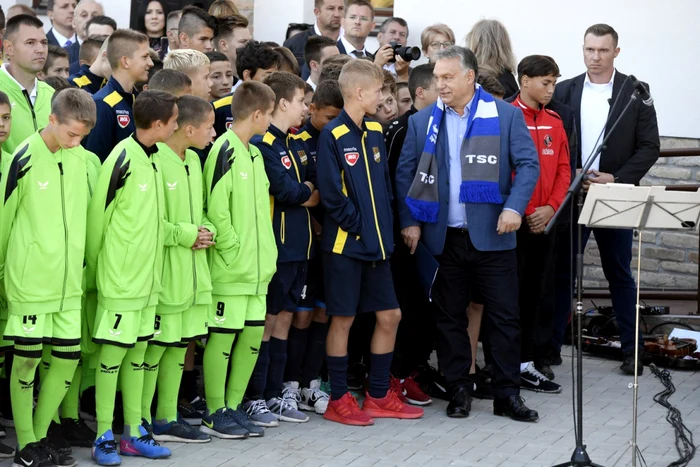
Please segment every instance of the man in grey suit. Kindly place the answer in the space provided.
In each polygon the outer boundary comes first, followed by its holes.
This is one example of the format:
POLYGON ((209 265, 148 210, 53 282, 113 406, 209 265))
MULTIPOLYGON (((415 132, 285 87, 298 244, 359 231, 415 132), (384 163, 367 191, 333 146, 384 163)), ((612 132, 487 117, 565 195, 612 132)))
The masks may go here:
POLYGON ((476 84, 478 69, 474 52, 462 47, 452 46, 436 54, 434 74, 438 82, 439 98, 437 103, 412 115, 396 173, 396 181, 402 237, 413 253, 419 245, 435 257, 439 266, 432 290, 434 317, 438 331, 438 358, 453 398, 446 410, 449 417, 468 417, 474 383, 470 378, 471 352, 466 311, 472 290, 478 290, 489 312, 493 352, 494 414, 508 416, 519 421, 536 421, 538 413, 527 408, 519 397, 520 375, 520 333, 517 283, 516 233, 539 176, 538 156, 520 110, 493 97, 476 84))

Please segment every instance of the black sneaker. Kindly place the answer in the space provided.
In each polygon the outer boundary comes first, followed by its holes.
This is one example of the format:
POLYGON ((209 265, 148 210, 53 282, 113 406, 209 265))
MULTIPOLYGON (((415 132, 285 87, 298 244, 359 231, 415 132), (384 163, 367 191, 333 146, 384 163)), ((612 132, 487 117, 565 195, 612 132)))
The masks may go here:
POLYGON ((56 446, 50 438, 45 438, 39 442, 44 451, 47 452, 50 458, 51 462, 55 465, 63 467, 72 467, 78 464, 77 460, 70 455, 64 454, 66 448, 61 448, 56 446))
POLYGON ((549 362, 551 366, 557 366, 562 365, 563 362, 560 351, 552 350, 549 357, 549 362))
POLYGON ((190 404, 194 409, 202 414, 206 412, 207 408, 206 401, 203 397, 197 396, 195 399, 190 402, 190 404))
POLYGON ((348 369, 347 378, 347 384, 348 390, 353 391, 359 391, 363 389, 365 381, 367 377, 367 367, 362 363, 355 363, 348 369))
POLYGON ((48 430, 46 439, 50 441, 51 446, 60 454, 64 456, 69 456, 72 454, 72 450, 71 446, 67 440, 64 435, 64 431, 62 425, 52 420, 48 430))
POLYGON ((80 416, 85 419, 94 421, 96 418, 95 395, 95 387, 91 386, 84 390, 80 397, 80 416))
POLYGON ((535 366, 536 369, 545 376, 551 381, 555 380, 555 375, 551 368, 549 363, 547 362, 542 362, 540 363, 536 363, 535 366))
POLYGON ((13 467, 53 467, 54 465, 48 453, 39 442, 27 444, 21 451, 17 447, 13 462, 13 467))
POLYGON ((179 416, 189 424, 199 426, 202 424, 202 413, 194 408, 190 402, 185 399, 181 398, 178 403, 177 409, 179 416))
POLYGON ((551 381, 536 369, 533 362, 529 362, 524 371, 521 371, 521 388, 537 392, 554 394, 555 393, 560 393, 562 390, 561 386, 551 381))
POLYGON ((493 400, 494 398, 490 374, 477 370, 477 372, 474 376, 474 389, 472 395, 475 398, 486 400, 493 400))
MULTIPOLYGON (((624 373, 630 375, 634 375, 634 350, 624 353, 624 357, 623 364, 619 367, 624 373)), ((638 375, 643 375, 643 365, 642 361, 644 353, 640 347, 639 354, 639 360, 637 364, 638 371, 638 375)))
POLYGON ((0 458, 10 458, 14 456, 15 454, 15 450, 1 442, 0 443, 0 458))
POLYGON ((61 418, 61 422, 62 434, 71 447, 92 447, 93 443, 96 438, 96 433, 80 418, 76 419, 66 418, 61 418))
POLYGON ((435 377, 431 383, 429 391, 429 395, 449 402, 452 398, 452 396, 448 390, 448 386, 443 374, 438 372, 435 377))

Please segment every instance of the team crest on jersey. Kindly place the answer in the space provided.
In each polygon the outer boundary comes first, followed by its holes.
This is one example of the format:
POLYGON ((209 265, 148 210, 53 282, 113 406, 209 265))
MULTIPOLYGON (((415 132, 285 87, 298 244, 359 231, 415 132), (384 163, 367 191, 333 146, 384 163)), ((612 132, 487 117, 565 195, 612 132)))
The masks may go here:
POLYGON ((117 122, 119 126, 123 129, 125 129, 129 124, 131 120, 131 119, 130 115, 126 114, 118 114, 117 117, 117 122))
POLYGON ((381 153, 379 147, 373 147, 373 151, 374 157, 375 162, 379 163, 381 160, 381 153))
POLYGON ((281 161, 284 166, 286 169, 290 169, 292 165, 292 164, 291 160, 289 156, 285 154, 285 155, 281 157, 281 161))
POLYGON ((544 138, 544 143, 546 147, 551 147, 553 141, 552 137, 548 134, 546 134, 544 138))
POLYGON ((306 166, 308 163, 308 158, 304 150, 300 150, 296 152, 298 154, 302 165, 306 166))
POLYGON ((231 129, 233 125, 233 121, 227 121, 225 125, 225 126, 227 130, 231 129))
POLYGON ((359 153, 357 152, 351 152, 349 153, 345 153, 344 157, 348 165, 352 167, 356 164, 359 159, 359 153))

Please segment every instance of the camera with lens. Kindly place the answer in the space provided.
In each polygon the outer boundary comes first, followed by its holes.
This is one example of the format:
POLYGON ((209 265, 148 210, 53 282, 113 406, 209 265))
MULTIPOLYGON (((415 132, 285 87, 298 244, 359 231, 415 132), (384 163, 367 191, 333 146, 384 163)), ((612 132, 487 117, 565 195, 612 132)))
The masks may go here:
POLYGON ((421 57, 421 51, 418 47, 404 46, 395 41, 391 41, 389 44, 394 52, 394 58, 389 62, 395 62, 396 56, 400 56, 403 60, 408 62, 412 61, 417 60, 421 57))

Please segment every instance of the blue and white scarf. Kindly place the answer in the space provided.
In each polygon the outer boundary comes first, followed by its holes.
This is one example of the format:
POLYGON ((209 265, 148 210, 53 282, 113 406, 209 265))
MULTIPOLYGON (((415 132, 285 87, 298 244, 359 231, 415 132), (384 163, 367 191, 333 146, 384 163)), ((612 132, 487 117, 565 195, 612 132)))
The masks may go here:
MULTIPOLYGON (((499 187, 500 145, 500 129, 498 113, 494 98, 484 90, 480 85, 476 84, 476 89, 468 117, 467 130, 460 149, 462 181, 459 198, 460 203, 478 203, 503 204, 499 187)), ((437 223, 439 215, 438 178, 438 165, 435 154, 439 131, 445 110, 445 104, 438 98, 430 118, 424 147, 413 182, 406 198, 406 202, 413 216, 418 222, 437 223)))

